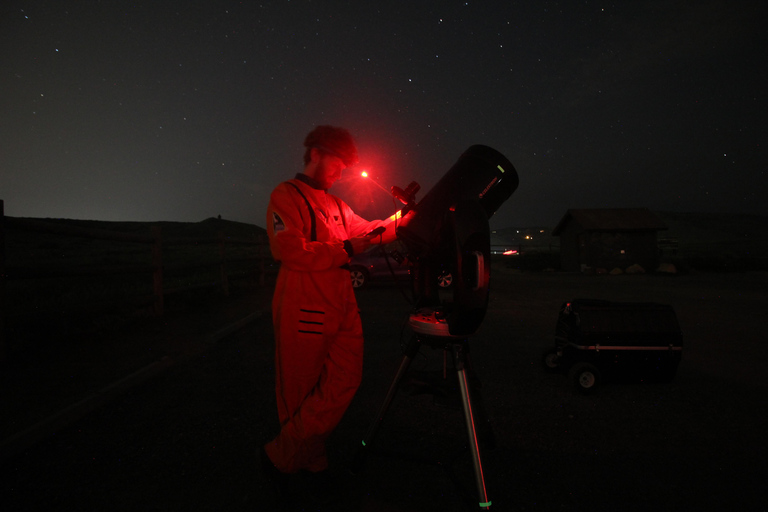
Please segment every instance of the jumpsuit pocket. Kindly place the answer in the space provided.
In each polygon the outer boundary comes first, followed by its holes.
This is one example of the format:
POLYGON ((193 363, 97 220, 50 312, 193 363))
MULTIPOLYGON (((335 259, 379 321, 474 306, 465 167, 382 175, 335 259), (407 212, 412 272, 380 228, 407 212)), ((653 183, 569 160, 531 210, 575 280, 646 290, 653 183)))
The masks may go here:
POLYGON ((311 339, 321 339, 325 332, 326 316, 326 312, 316 307, 308 306, 306 307, 300 307, 298 311, 297 333, 300 338, 311 339))

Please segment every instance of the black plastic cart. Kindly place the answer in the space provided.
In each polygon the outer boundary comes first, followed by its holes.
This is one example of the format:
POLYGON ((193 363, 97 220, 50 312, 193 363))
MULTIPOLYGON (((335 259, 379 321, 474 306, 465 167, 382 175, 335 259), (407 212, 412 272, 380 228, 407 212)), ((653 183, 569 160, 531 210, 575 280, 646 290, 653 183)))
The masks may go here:
POLYGON ((604 379, 642 379, 667 381, 674 378, 681 359, 683 343, 681 330, 673 308, 668 305, 653 303, 635 303, 598 300, 577 299, 562 304, 558 317, 555 336, 555 346, 545 352, 543 360, 547 370, 566 372, 578 390, 583 393, 590 393, 604 379))

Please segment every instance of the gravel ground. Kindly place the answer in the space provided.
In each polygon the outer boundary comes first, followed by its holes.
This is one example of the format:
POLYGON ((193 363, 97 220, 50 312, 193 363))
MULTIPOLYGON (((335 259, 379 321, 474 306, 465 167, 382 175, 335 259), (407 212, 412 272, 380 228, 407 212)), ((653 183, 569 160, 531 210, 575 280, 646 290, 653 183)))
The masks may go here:
MULTIPOLYGON (((482 329, 468 342, 497 446, 481 448, 493 510, 569 511, 766 510, 766 432, 768 413, 764 372, 768 352, 758 331, 764 317, 767 274, 714 274, 679 276, 587 276, 568 274, 521 274, 494 267, 492 297, 482 329), (663 302, 674 306, 684 333, 683 363, 672 383, 606 382, 594 395, 577 394, 564 375, 545 373, 540 363, 542 352, 551 345, 560 302, 576 298, 663 302)), ((161 330, 170 341, 154 345, 168 364, 32 445, 6 457, 0 467, 0 497, 4 510, 275 510, 276 503, 254 457, 257 447, 275 433, 277 426, 272 383, 272 330, 267 316, 212 344, 210 335, 250 311, 263 298, 241 301, 203 323, 201 312, 161 330), (192 347, 178 348, 181 331, 192 347)), ((361 290, 358 295, 366 331, 365 380, 329 444, 333 465, 343 482, 344 500, 324 509, 313 505, 297 484, 295 510, 438 511, 479 510, 476 498, 470 497, 473 479, 462 415, 457 409, 438 405, 430 394, 412 394, 414 387, 406 384, 393 402, 362 473, 354 475, 347 470, 401 360, 402 323, 410 307, 398 289, 389 283, 361 290)), ((442 368, 443 352, 424 347, 412 365, 413 372, 430 372, 442 368)), ((112 364, 99 352, 99 359, 81 363, 95 366, 112 364)), ((15 402, 23 402, 24 388, 15 387, 15 402)))

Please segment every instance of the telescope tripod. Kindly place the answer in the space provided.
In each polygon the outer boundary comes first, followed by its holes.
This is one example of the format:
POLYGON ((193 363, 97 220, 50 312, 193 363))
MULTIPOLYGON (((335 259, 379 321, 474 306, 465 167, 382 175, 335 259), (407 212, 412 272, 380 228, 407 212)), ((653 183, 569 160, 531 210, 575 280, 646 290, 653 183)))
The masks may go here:
POLYGON ((419 323, 414 321, 414 315, 410 320, 415 332, 406 349, 398 369, 378 412, 368 429, 353 462, 353 470, 357 472, 361 470, 375 437, 386 414, 412 361, 423 344, 436 348, 442 347, 446 351, 450 350, 457 375, 469 445, 474 468, 475 481, 480 509, 490 510, 491 502, 487 494, 475 421, 481 408, 475 402, 470 384, 472 373, 468 350, 468 338, 435 333, 434 325, 426 325, 426 330, 431 334, 425 334, 418 330, 419 323))

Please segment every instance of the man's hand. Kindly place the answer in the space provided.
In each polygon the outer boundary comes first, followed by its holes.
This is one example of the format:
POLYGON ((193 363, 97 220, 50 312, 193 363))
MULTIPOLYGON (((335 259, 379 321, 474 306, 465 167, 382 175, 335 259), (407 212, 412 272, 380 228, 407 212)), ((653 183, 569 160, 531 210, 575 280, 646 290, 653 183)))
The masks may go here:
POLYGON ((371 244, 372 238, 366 235, 361 235, 349 239, 353 249, 353 254, 357 255, 365 251, 371 244))

